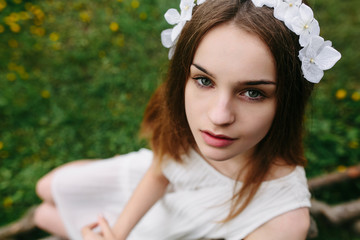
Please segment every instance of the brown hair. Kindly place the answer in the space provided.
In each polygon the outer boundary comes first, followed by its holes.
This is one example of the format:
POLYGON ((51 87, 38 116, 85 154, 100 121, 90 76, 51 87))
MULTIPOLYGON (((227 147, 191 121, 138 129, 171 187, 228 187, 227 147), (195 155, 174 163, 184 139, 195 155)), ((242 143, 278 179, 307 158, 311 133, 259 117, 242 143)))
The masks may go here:
POLYGON ((150 138, 152 147, 160 162, 164 156, 168 156, 181 163, 181 155, 187 152, 190 148, 196 145, 186 119, 184 96, 185 86, 196 49, 204 35, 217 25, 231 22, 242 29, 256 35, 266 43, 272 53, 276 63, 277 79, 276 97, 277 101, 276 113, 270 130, 257 146, 253 157, 248 161, 242 188, 238 192, 234 192, 232 200, 232 209, 224 222, 234 219, 250 203, 276 158, 284 159, 288 165, 305 165, 306 161, 304 157, 302 144, 303 122, 305 107, 314 85, 303 78, 300 61, 298 55, 300 48, 298 36, 292 32, 280 21, 273 17, 273 9, 266 7, 258 8, 254 6, 251 0, 207 0, 205 3, 195 8, 192 19, 185 25, 177 42, 175 51, 169 67, 167 78, 165 83, 159 87, 150 101, 145 113, 142 131, 150 138))

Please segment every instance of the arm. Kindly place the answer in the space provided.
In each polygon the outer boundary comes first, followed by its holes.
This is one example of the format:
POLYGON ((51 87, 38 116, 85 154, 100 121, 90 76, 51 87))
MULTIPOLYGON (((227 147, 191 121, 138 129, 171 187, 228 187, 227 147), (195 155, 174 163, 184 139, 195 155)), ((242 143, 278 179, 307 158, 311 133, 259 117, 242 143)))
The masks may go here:
POLYGON ((310 226, 310 217, 308 208, 299 208, 283 214, 273 219, 261 226, 253 232, 248 235, 244 240, 261 240, 265 239, 270 240, 305 240, 310 226))
POLYGON ((152 164, 135 190, 132 196, 121 214, 113 227, 113 232, 117 239, 126 239, 126 238, 134 227, 150 208, 162 197, 165 192, 169 182, 163 174, 157 168, 154 160, 152 164))

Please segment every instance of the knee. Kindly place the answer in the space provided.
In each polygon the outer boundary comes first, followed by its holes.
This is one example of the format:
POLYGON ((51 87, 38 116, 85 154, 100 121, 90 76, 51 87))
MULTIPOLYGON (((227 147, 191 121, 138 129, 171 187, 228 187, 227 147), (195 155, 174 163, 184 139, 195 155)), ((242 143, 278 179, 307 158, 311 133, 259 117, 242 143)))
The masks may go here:
POLYGON ((48 220, 49 214, 49 207, 47 203, 43 203, 39 205, 35 210, 33 219, 35 224, 38 228, 46 230, 48 228, 47 223, 49 219, 48 220))
POLYGON ((38 181, 36 184, 36 194, 43 200, 48 201, 52 201, 51 190, 51 177, 48 175, 45 176, 39 180, 38 181))

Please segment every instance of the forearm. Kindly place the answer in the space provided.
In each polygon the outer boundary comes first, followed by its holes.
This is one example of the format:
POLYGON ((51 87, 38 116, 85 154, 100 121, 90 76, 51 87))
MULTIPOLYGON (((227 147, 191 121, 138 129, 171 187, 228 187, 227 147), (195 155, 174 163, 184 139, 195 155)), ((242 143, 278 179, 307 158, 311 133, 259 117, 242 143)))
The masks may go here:
POLYGON ((153 163, 140 182, 129 201, 125 207, 122 213, 119 217, 113 228, 113 230, 118 239, 126 239, 126 238, 134 227, 150 208, 162 197, 165 192, 169 182, 166 178, 162 173, 157 171, 154 163, 153 163))

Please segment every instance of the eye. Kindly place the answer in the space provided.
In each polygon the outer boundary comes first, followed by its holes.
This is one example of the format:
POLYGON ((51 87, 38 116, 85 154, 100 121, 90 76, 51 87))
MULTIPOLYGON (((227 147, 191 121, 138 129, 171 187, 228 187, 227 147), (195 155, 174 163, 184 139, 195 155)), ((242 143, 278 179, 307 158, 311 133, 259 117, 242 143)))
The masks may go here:
POLYGON ((194 79, 199 86, 202 87, 212 87, 213 83, 212 82, 209 78, 203 77, 198 77, 194 78, 194 79))
POLYGON ((256 98, 260 96, 261 96, 260 92, 253 90, 250 90, 246 91, 245 95, 248 97, 252 98, 256 98))
POLYGON ((265 98, 264 93, 263 95, 260 91, 256 90, 248 90, 244 91, 241 95, 245 96, 245 97, 252 101, 263 100, 261 99, 265 98))

